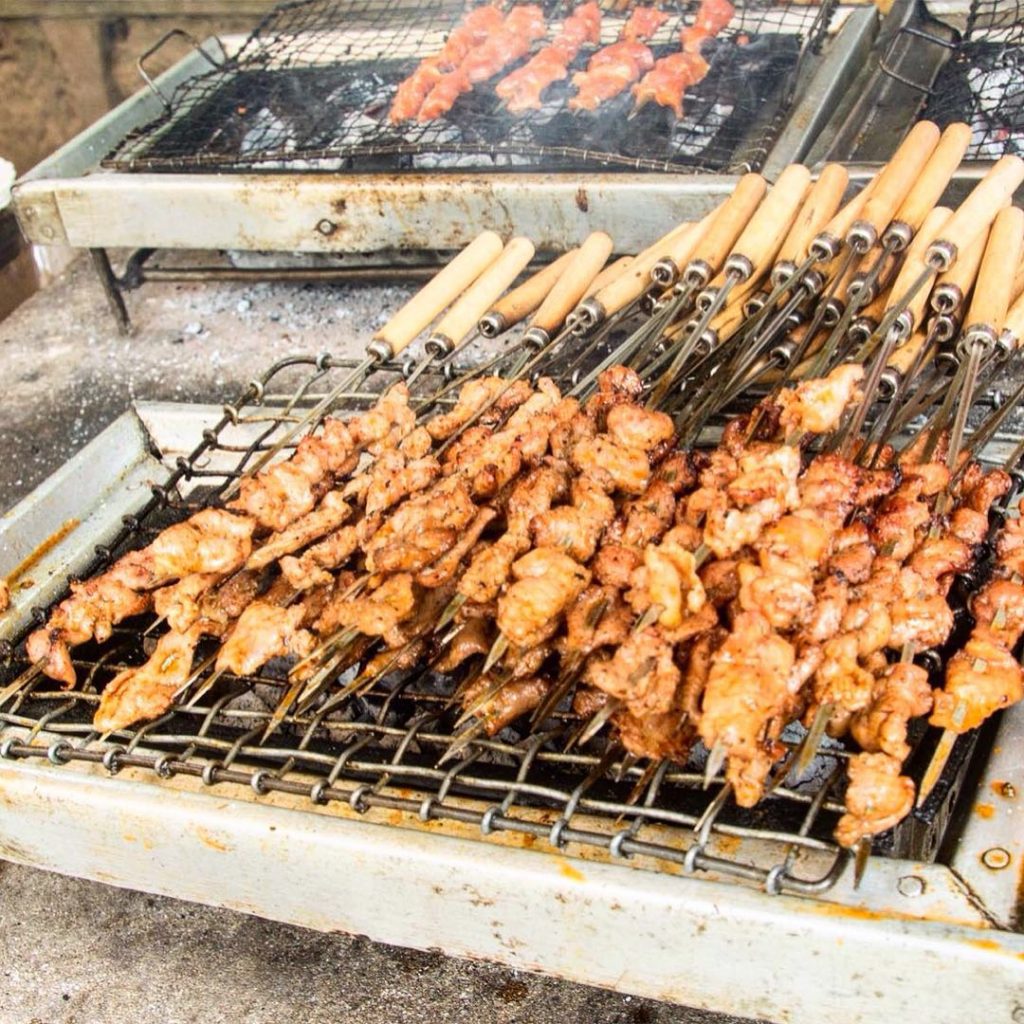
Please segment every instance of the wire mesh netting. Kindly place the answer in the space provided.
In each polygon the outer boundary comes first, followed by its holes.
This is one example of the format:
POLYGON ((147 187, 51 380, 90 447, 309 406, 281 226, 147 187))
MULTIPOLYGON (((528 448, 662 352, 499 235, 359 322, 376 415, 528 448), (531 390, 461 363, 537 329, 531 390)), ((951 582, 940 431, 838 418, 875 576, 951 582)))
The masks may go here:
POLYGON ((1024 4, 1002 0, 975 0, 971 7, 965 30, 951 57, 939 73, 922 115, 944 126, 955 121, 968 122, 972 129, 972 141, 966 157, 972 159, 996 159, 1005 154, 1024 154, 1024 4))
MULTIPOLYGON (((427 57, 437 54, 467 9, 446 0, 431 0, 407 8, 401 0, 306 0, 281 5, 264 18, 234 57, 178 86, 162 116, 131 134, 104 163, 125 170, 258 169, 376 171, 444 169, 511 170, 635 169, 664 171, 756 168, 766 157, 794 91, 800 56, 823 38, 834 4, 738 3, 726 28, 702 43, 707 75, 684 92, 682 117, 653 101, 637 110, 629 87, 591 112, 572 112, 566 105, 575 91, 571 75, 585 68, 598 46, 584 46, 568 67, 567 78, 549 85, 540 109, 512 115, 495 92, 496 83, 529 58, 525 55, 457 98, 447 113, 432 120, 392 122, 388 116, 397 87, 427 57)), ((679 51, 681 28, 693 25, 699 3, 670 0, 660 6, 669 16, 649 42, 653 58, 679 51)), ((627 1, 601 13, 601 47, 617 40, 635 4, 627 1)), ((534 51, 552 40, 574 5, 563 0, 545 0, 546 37, 535 42, 534 51)))
MULTIPOLYGON (((769 891, 811 894, 829 889, 847 862, 831 836, 842 807, 842 786, 847 750, 839 741, 827 740, 806 774, 796 781, 785 776, 753 810, 737 807, 721 773, 704 788, 705 749, 698 744, 686 764, 634 761, 604 729, 581 739, 569 696, 539 725, 519 718, 491 737, 479 733, 458 757, 445 761, 444 754, 460 735, 457 689, 473 668, 470 662, 446 676, 417 665, 385 674, 364 691, 346 695, 342 687, 359 668, 339 669, 316 700, 287 714, 268 731, 295 659, 275 658, 252 676, 220 676, 212 683, 216 640, 197 650, 193 682, 167 714, 146 725, 102 737, 91 722, 103 690, 120 671, 145 662, 166 625, 149 615, 123 622, 104 644, 89 643, 73 650, 78 687, 66 691, 40 676, 0 706, 0 757, 103 763, 112 773, 127 765, 199 777, 208 785, 249 784, 258 794, 277 791, 308 797, 311 810, 328 801, 345 801, 360 812, 375 808, 406 811, 425 819, 478 825, 483 836, 502 831, 576 852, 584 845, 686 872, 701 871, 765 886, 769 891)), ((353 363, 295 356, 270 369, 211 426, 196 417, 197 448, 186 458, 178 458, 141 512, 126 519, 117 542, 97 551, 96 570, 127 550, 148 544, 161 528, 213 504, 312 405, 350 373, 353 363)), ((973 739, 963 738, 930 799, 896 830, 876 840, 876 852, 927 859, 934 856, 969 764, 973 739)), ((918 722, 908 771, 919 779, 933 748, 934 732, 918 722)), ((22 647, 10 646, 0 670, 0 690, 29 668, 22 647)), ((376 389, 340 396, 349 408, 366 405, 376 389)), ((794 725, 781 739, 792 751, 799 745, 803 729, 794 725)), ((383 386, 400 371, 393 366, 373 379, 383 386)), ((425 394, 437 382, 423 377, 425 394)))

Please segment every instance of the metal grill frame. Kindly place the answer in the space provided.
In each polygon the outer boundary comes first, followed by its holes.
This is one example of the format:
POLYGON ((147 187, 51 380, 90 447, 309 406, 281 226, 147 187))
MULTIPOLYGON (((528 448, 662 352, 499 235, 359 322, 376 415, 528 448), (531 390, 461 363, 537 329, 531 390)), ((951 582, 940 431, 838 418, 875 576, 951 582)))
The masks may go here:
MULTIPOLYGON (((611 169, 670 173, 729 172, 738 158, 744 168, 758 169, 767 155, 790 106, 805 54, 820 48, 837 0, 817 5, 778 5, 766 0, 743 0, 722 36, 787 37, 798 39, 790 67, 780 64, 781 47, 744 72, 728 68, 741 52, 735 46, 711 53, 708 78, 698 86, 686 120, 669 127, 650 111, 625 152, 630 125, 615 100, 593 116, 573 118, 562 109, 517 117, 506 113, 484 83, 458 102, 453 114, 422 125, 412 121, 396 128, 378 119, 377 108, 368 118, 359 75, 378 77, 381 114, 396 82, 441 46, 440 41, 458 24, 461 10, 437 0, 404 17, 400 2, 340 4, 335 0, 301 0, 278 5, 261 20, 236 53, 174 89, 160 117, 135 129, 103 161, 103 167, 124 171, 240 173, 264 169, 392 173, 417 160, 424 169, 460 166, 472 171, 557 169, 581 173, 611 169), (250 74, 249 93, 265 88, 269 105, 312 71, 336 72, 348 65, 355 70, 321 100, 308 96, 302 108, 306 119, 296 139, 279 119, 250 124, 240 153, 221 152, 217 144, 231 128, 235 102, 256 109, 256 96, 224 104, 250 74), (721 93, 742 92, 748 78, 771 74, 752 109, 731 113, 714 130, 704 119, 715 116, 721 93), (686 152, 703 140, 700 152, 686 152), (324 138, 327 124, 334 137, 324 138)), ((651 43, 657 57, 673 50, 678 31, 694 13, 688 0, 676 0, 664 7, 670 18, 651 43)), ((601 44, 614 42, 634 0, 605 9, 601 44)), ((550 24, 555 25, 568 11, 562 0, 542 0, 550 24)), ((568 89, 565 83, 552 87, 559 96, 568 89)), ((572 65, 585 66, 587 50, 572 65)))
MULTIPOLYGON (((460 763, 429 778, 402 768, 411 735, 385 725, 397 747, 371 763, 369 742, 339 757, 311 751, 312 773, 296 758, 296 745, 247 748, 261 727, 185 751, 166 718, 112 744, 100 744, 90 725, 61 719, 82 697, 53 692, 41 711, 22 706, 0 710, 0 795, 17 813, 0 815, 0 855, 29 864, 239 909, 315 927, 361 932, 381 940, 478 956, 629 991, 761 1017, 809 1022, 842 1002, 844 1019, 855 1020, 932 1004, 935 1020, 971 1019, 969 993, 985 979, 987 1006, 1013 1012, 1024 975, 1024 939, 1005 930, 1016 921, 1016 885, 1024 841, 1011 827, 1024 790, 1024 715, 1019 707, 1002 718, 990 763, 977 784, 974 806, 997 804, 996 813, 971 815, 948 865, 876 857, 859 891, 842 861, 810 849, 806 860, 823 866, 821 875, 772 873, 792 835, 751 834, 710 819, 707 835, 693 843, 694 817, 675 820, 640 802, 614 830, 607 821, 623 810, 590 798, 582 785, 595 761, 575 763, 577 786, 535 795, 555 799, 546 809, 524 807, 529 784, 512 780, 496 795, 493 779, 474 784, 483 762, 460 763), (781 966, 809 942, 824 950, 828 984, 819 989, 781 966), (721 970, 739 943, 751 957, 742 991, 721 970), (872 997, 851 976, 858 966, 883 978, 872 997), (933 982, 940 963, 957 996, 938 999, 933 982), (669 936, 688 936, 683 966, 669 936), (582 914, 594 956, 578 939, 582 914), (987 867, 994 849, 1006 852, 1002 867, 987 867), (992 797, 997 780, 1007 795, 992 797)), ((108 552, 122 526, 138 527, 146 504, 174 498, 163 479, 185 479, 202 424, 225 426, 245 416, 241 404, 220 409, 145 403, 119 420, 8 518, 3 551, 12 558, 12 530, 34 532, 36 546, 67 519, 69 494, 83 501, 81 480, 92 478, 99 488, 77 527, 61 537, 28 571, 33 585, 15 591, 15 609, 1 624, 8 639, 25 629, 32 605, 52 601, 67 578, 108 552)), ((483 740, 479 746, 527 764, 542 751, 483 740)), ((279 400, 263 380, 250 386, 247 399, 279 400)), ((438 741, 422 720, 411 737, 427 746, 438 741)), ((223 479, 224 463, 212 462, 197 469, 223 479)), ((194 713, 211 720, 220 700, 194 713)), ((376 726, 343 727, 367 737, 376 726)), ((315 373, 328 362, 304 361, 315 373)))
MULTIPOLYGON (((342 260, 349 254, 455 250, 481 228, 528 234, 541 250, 560 251, 579 243, 593 229, 609 231, 622 252, 639 251, 669 221, 698 219, 734 188, 736 175, 655 175, 635 173, 540 174, 485 174, 430 173, 373 177, 344 174, 193 174, 119 173, 100 169, 100 159, 133 129, 159 115, 164 101, 147 87, 115 109, 22 178, 15 186, 13 204, 23 231, 30 242, 92 248, 207 249, 315 253, 342 260)), ((832 21, 837 28, 820 55, 809 54, 799 94, 763 171, 771 179, 789 163, 801 160, 855 74, 876 32, 878 17, 873 5, 841 9, 832 21)), ((205 58, 194 51, 154 82, 164 95, 208 66, 205 58)), ((221 40, 228 53, 234 52, 243 40, 236 36, 221 40)), ((216 46, 209 40, 202 45, 216 54, 216 46)))

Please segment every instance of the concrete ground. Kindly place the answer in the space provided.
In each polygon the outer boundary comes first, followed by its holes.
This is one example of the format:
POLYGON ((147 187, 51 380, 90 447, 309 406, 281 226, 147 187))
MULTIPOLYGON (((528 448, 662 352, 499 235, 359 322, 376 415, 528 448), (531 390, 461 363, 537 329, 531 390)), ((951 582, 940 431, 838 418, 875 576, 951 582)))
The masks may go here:
MULTIPOLYGON (((408 1021, 640 1024, 729 1024, 727 1018, 484 965, 374 944, 362 939, 317 933, 241 915, 0 863, 0 1024, 264 1024, 268 1022, 391 1024, 408 1021)), ((231 397, 262 368, 289 352, 308 351, 354 354, 378 320, 398 306, 406 291, 400 288, 278 285, 150 285, 128 297, 135 329, 132 338, 119 337, 88 263, 79 259, 59 282, 36 295, 0 324, 0 361, 5 385, 0 402, 0 511, 8 509, 138 398, 218 402, 231 397)))

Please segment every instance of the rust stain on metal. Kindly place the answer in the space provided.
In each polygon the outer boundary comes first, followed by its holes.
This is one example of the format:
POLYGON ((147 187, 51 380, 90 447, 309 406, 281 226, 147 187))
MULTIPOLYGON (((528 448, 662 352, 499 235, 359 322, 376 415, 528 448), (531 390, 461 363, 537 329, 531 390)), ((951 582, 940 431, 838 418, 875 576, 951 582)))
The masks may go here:
POLYGON ((13 588, 19 584, 19 580, 31 567, 35 565, 50 551, 80 525, 80 520, 76 518, 69 518, 59 528, 39 545, 9 573, 5 579, 8 586, 13 588))
POLYGON ((575 867, 567 861, 563 860, 559 860, 559 869, 561 874, 572 881, 581 882, 585 881, 585 875, 575 867))
POLYGON ((196 826, 196 833, 201 842, 210 848, 220 852, 230 852, 232 848, 226 843, 212 835, 205 829, 200 826, 196 826))

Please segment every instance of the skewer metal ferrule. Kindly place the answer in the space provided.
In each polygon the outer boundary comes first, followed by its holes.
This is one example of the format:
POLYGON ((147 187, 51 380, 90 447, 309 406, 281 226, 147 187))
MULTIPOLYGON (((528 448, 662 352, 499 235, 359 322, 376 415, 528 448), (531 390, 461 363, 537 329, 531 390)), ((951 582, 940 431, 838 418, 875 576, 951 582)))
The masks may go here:
POLYGON ((928 266, 939 273, 943 273, 952 267, 956 260, 958 253, 957 247, 949 242, 941 240, 932 241, 926 253, 925 260, 928 266))
POLYGON ((1009 330, 1005 329, 999 333, 996 344, 997 348, 997 356, 1001 361, 1007 358, 1016 350, 1019 340, 1017 336, 1009 330))
POLYGON ((366 348, 367 355, 371 356, 375 361, 380 362, 388 361, 394 357, 394 350, 392 345, 388 342, 382 339, 377 338, 370 341, 366 348))
POLYGON ((592 296, 583 301, 572 313, 567 321, 567 325, 576 324, 586 330, 594 328, 606 319, 607 312, 602 303, 592 296), (576 318, 574 323, 572 317, 576 318))
POLYGON ((539 327, 535 326, 528 329, 523 336, 520 343, 525 347, 533 351, 538 351, 546 346, 550 343, 551 339, 547 331, 539 327))
POLYGON ((681 285, 692 288, 705 288, 714 274, 714 269, 705 260, 697 259, 688 264, 677 287, 681 285))
POLYGON ((908 247, 913 238, 914 232, 909 225, 901 221, 892 221, 884 231, 881 239, 883 246, 893 252, 900 252, 908 247))
POLYGON ((771 271, 770 282, 773 288, 778 288, 783 287, 789 284, 797 269, 797 265, 792 261, 788 260, 784 260, 776 264, 771 271))
POLYGON ((952 316, 945 313, 942 313, 936 316, 931 329, 936 340, 940 343, 946 342, 955 337, 958 331, 959 327, 957 320, 952 316))
POLYGON ((997 332, 988 324, 976 324, 968 327, 964 332, 956 347, 957 355, 962 359, 970 355, 976 347, 980 347, 982 354, 986 354, 994 348, 998 341, 997 332))
POLYGON ((758 293, 751 296, 744 301, 743 308, 744 316, 748 318, 753 317, 763 309, 767 299, 767 293, 758 293))
POLYGON ((738 276, 738 283, 742 283, 748 280, 754 272, 754 266, 751 260, 747 257, 739 253, 733 253, 727 259, 725 263, 724 270, 727 277, 729 274, 738 276))
POLYGON ((897 335, 897 341, 903 340, 909 337, 913 331, 915 325, 913 317, 909 309, 905 309, 896 317, 890 329, 897 335))
POLYGON ((879 378, 878 389, 879 395, 883 400, 888 401, 892 399, 897 394, 903 379, 900 371, 892 367, 887 367, 883 369, 879 378))
POLYGON ((936 286, 930 297, 930 304, 932 309, 939 314, 949 315, 955 312, 962 304, 964 297, 963 291, 956 284, 944 283, 936 286))
POLYGON ((720 291, 718 288, 705 288, 697 297, 695 305, 700 313, 705 313, 714 303, 720 291))
POLYGON ((858 317, 851 324, 848 331, 848 335, 852 342, 859 347, 868 341, 874 332, 878 325, 872 318, 866 317, 858 317))
POLYGON ((846 307, 846 303, 841 300, 836 296, 834 296, 824 303, 822 322, 822 326, 830 328, 836 326, 841 319, 846 307))
POLYGON ((858 220, 850 227, 845 241, 857 252, 862 255, 867 253, 878 241, 878 232, 869 222, 858 220))
POLYGON ((675 262, 671 259, 666 257, 654 264, 651 271, 651 280, 656 284, 664 288, 670 287, 676 283, 680 276, 680 271, 675 262))
POLYGON ((810 270, 802 276, 799 286, 805 290, 808 297, 813 297, 821 293, 824 288, 826 282, 823 274, 814 270, 810 270))
POLYGON ((489 339, 496 337, 504 332, 508 325, 505 317, 500 313, 492 311, 484 315, 478 323, 478 330, 482 336, 489 339))
POLYGON ((816 263, 829 263, 838 256, 843 246, 843 240, 836 236, 826 233, 821 233, 809 245, 809 254, 816 263))
POLYGON ((424 350, 437 360, 450 354, 454 347, 454 343, 452 339, 442 334, 433 334, 424 342, 424 350))

